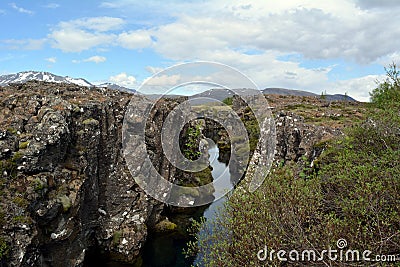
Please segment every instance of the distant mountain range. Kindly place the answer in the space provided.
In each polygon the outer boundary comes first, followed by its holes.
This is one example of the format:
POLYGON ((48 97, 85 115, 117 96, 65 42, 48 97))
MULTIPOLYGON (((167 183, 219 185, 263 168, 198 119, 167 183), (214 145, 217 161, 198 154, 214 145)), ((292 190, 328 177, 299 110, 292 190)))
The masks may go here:
POLYGON ((120 86, 116 84, 110 83, 106 83, 95 85, 82 78, 72 78, 68 76, 61 76, 53 74, 49 72, 31 71, 25 71, 14 74, 0 75, 0 86, 6 86, 9 84, 18 83, 22 83, 33 80, 48 82, 75 84, 80 86, 93 87, 104 87, 116 90, 124 91, 129 92, 135 92, 135 90, 120 86))
POLYGON ((29 71, 20 72, 15 74, 11 74, 5 75, 0 76, 0 86, 5 86, 11 83, 22 83, 33 80, 43 81, 48 82, 63 83, 74 84, 82 86, 89 86, 87 87, 94 86, 89 82, 82 78, 72 78, 67 76, 65 77, 56 75, 48 72, 29 71))
MULTIPOLYGON (((235 89, 231 90, 227 89, 219 89, 211 89, 188 97, 191 101, 192 104, 196 105, 203 104, 209 102, 213 102, 217 100, 221 101, 236 94, 247 95, 255 95, 255 89, 235 89)), ((330 101, 350 101, 352 102, 356 100, 346 95, 337 94, 331 95, 326 95, 322 98, 321 95, 305 91, 289 89, 279 88, 267 88, 260 91, 264 94, 275 95, 286 95, 300 96, 315 97, 323 99, 330 101)), ((162 96, 158 94, 152 94, 150 95, 145 95, 149 98, 154 100, 159 98, 162 96)), ((181 96, 179 95, 165 95, 165 97, 172 98, 176 98, 181 96)))
MULTIPOLYGON (((0 75, 0 86, 5 86, 11 83, 23 83, 32 80, 36 80, 48 82, 75 84, 80 86, 95 87, 103 87, 128 92, 137 92, 134 90, 111 83, 106 83, 95 85, 82 78, 73 78, 66 76, 59 76, 48 72, 30 71, 25 71, 14 74, 0 75)), ((279 88, 267 88, 260 91, 264 94, 288 95, 299 96, 320 97, 322 96, 310 92, 298 90, 279 88)), ((228 97, 230 97, 234 94, 231 90, 225 89, 210 89, 210 90, 188 97, 191 98, 206 97, 222 101, 228 97)), ((331 95, 328 94, 323 97, 329 101, 357 101, 354 99, 346 95, 337 94, 331 95)), ((247 95, 251 95, 254 94, 254 89, 234 89, 235 92, 247 95)), ((160 95, 155 94, 146 96, 152 99, 156 99, 160 97, 160 95)), ((167 95, 172 98, 179 97, 178 95, 167 95)), ((207 100, 200 100, 201 103, 207 100)))
MULTIPOLYGON (((267 88, 262 90, 263 94, 267 94, 286 95, 302 96, 317 97, 321 98, 320 97, 322 96, 311 92, 310 92, 298 90, 279 88, 267 88)), ((356 101, 355 99, 347 95, 340 94, 336 94, 330 95, 332 94, 326 94, 325 96, 324 94, 324 99, 330 101, 356 101)))

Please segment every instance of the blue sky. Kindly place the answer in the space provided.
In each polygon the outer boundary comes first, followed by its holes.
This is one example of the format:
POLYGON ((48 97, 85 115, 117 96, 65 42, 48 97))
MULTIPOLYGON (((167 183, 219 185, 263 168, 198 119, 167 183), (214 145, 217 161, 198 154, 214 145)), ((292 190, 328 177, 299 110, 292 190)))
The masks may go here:
MULTIPOLYGON (((281 87, 306 90, 318 93, 347 93, 359 100, 367 101, 369 91, 376 86, 375 81, 384 79, 384 66, 400 60, 400 48, 395 41, 400 39, 400 30, 397 24, 400 19, 400 1, 394 0, 331 0, 324 1, 302 0, 270 1, 265 0, 211 1, 145 1, 127 0, 105 1, 77 1, 73 0, 59 1, 4 1, 0 5, 0 21, 2 28, 0 35, 0 75, 29 70, 48 71, 58 75, 84 78, 93 83, 110 81, 127 87, 138 89, 141 83, 158 71, 177 63, 199 60, 220 62, 236 68, 252 79, 260 88, 271 87, 281 87)), ((174 77, 163 76, 159 82, 167 84, 183 77, 174 77)))

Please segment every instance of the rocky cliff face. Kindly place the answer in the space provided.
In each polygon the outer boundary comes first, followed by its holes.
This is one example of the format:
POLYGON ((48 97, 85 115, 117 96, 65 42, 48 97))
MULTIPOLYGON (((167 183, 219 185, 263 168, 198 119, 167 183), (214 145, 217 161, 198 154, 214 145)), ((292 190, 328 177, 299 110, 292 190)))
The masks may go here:
MULTIPOLYGON (((122 153, 121 131, 125 112, 130 99, 139 105, 143 100, 142 96, 106 89, 99 89, 52 83, 30 82, 23 84, 0 88, 0 192, 2 199, 0 206, 0 262, 12 266, 81 266, 88 248, 96 245, 116 259, 128 262, 135 261, 147 237, 148 228, 160 221, 164 205, 147 196, 137 185, 127 168, 122 153)), ((314 125, 307 123, 307 119, 288 110, 287 106, 275 105, 277 110, 274 115, 277 128, 277 142, 276 161, 301 160, 304 155, 312 160, 320 153, 315 144, 340 132, 335 125, 314 125)), ((163 155, 158 134, 169 111, 174 108, 179 100, 163 100, 158 103, 158 111, 152 112, 149 121, 149 129, 146 133, 147 149, 153 163, 164 177, 173 182, 180 176, 185 176, 171 165, 163 155)), ((224 140, 224 133, 219 138, 224 140)), ((211 132, 212 128, 204 131, 211 132)))
MULTIPOLYGON (((1 128, 0 143, 1 195, 1 240, 5 247, 2 260, 12 266, 79 266, 85 257, 85 253, 90 246, 96 245, 107 251, 116 259, 130 262, 134 261, 146 239, 148 225, 153 225, 159 220, 163 205, 149 198, 136 184, 125 165, 121 149, 121 130, 126 106, 131 98, 139 104, 142 97, 105 89, 90 89, 80 86, 30 82, 25 84, 1 88, 0 121, 1 128)), ((165 171, 167 163, 157 149, 161 146, 153 139, 148 148, 153 154, 153 161, 160 169, 160 173, 165 171)), ((153 130, 157 132, 158 122, 163 120, 162 113, 154 113, 152 118, 153 130)), ((173 179, 174 171, 165 177, 173 179)))

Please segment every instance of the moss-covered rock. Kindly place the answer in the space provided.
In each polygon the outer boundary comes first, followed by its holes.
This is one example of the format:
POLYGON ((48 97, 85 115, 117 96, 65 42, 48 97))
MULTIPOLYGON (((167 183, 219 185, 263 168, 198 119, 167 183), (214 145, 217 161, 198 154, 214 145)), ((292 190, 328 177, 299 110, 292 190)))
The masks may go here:
POLYGON ((154 231, 157 232, 167 232, 174 231, 177 227, 178 226, 174 223, 168 220, 168 218, 165 219, 158 223, 154 226, 154 231))
POLYGON ((90 125, 95 126, 99 125, 99 121, 93 118, 89 118, 85 120, 81 123, 84 125, 90 125))
POLYGON ((65 212, 67 212, 70 208, 72 204, 70 198, 68 196, 64 195, 58 197, 58 201, 62 204, 63 210, 65 212))
POLYGON ((19 145, 19 149, 26 149, 29 145, 30 142, 28 141, 23 141, 25 142, 20 142, 19 145))

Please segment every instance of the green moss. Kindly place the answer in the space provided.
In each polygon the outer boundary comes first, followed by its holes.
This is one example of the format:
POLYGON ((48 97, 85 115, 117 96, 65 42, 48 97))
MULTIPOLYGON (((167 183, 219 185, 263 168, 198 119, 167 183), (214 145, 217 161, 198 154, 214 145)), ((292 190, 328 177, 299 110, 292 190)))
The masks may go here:
POLYGON ((84 125, 90 125, 95 126, 99 125, 99 121, 93 118, 89 118, 85 120, 82 122, 84 125))
POLYGON ((32 222, 31 218, 29 216, 23 215, 17 215, 19 216, 15 216, 11 219, 15 222, 18 223, 27 224, 31 224, 32 222))
POLYGON ((24 208, 28 206, 28 204, 29 204, 27 200, 21 197, 17 196, 15 198, 14 196, 13 202, 20 207, 24 208))
POLYGON ((233 102, 233 98, 231 97, 227 97, 229 98, 225 98, 222 102, 225 104, 229 106, 232 106, 233 102))
POLYGON ((41 180, 40 179, 36 179, 34 182, 34 188, 35 192, 40 193, 46 186, 47 188, 47 184, 45 183, 41 180))
POLYGON ((23 157, 23 153, 19 152, 18 152, 14 153, 14 154, 11 160, 12 162, 16 163, 23 157))
POLYGON ((258 123, 256 119, 252 113, 249 119, 242 119, 242 121, 243 121, 249 137, 250 151, 254 151, 258 143, 260 135, 260 131, 258 123))
POLYGON ((122 231, 115 231, 113 234, 112 244, 114 245, 114 246, 119 244, 120 242, 121 237, 122 239, 122 231))
POLYGON ((7 131, 12 134, 15 135, 17 134, 18 130, 11 127, 10 127, 6 129, 8 130, 7 131))
POLYGON ((75 113, 80 113, 81 109, 79 106, 75 106, 74 104, 73 111, 75 113))
POLYGON ((28 141, 24 141, 26 142, 20 142, 19 145, 19 149, 26 149, 29 145, 30 142, 28 141))
POLYGON ((177 227, 178 226, 174 223, 169 221, 169 220, 166 219, 160 222, 155 225, 155 231, 158 232, 165 232, 174 231, 177 227))
POLYGON ((16 177, 17 171, 17 163, 18 161, 22 156, 23 155, 17 152, 14 155, 11 159, 3 160, 0 161, 0 175, 4 175, 3 174, 5 171, 9 177, 14 178, 16 177))
POLYGON ((63 211, 66 212, 69 210, 72 204, 70 198, 68 196, 64 195, 58 197, 58 201, 62 204, 63 208, 63 211))
POLYGON ((0 208, 0 228, 5 225, 6 221, 6 216, 2 208, 0 208))
POLYGON ((199 184, 199 186, 205 185, 212 182, 213 180, 210 167, 208 167, 203 170, 199 172, 194 173, 194 177, 195 177, 199 184))
POLYGON ((0 237, 0 260, 3 260, 7 258, 9 254, 9 248, 7 243, 3 237, 0 237))

